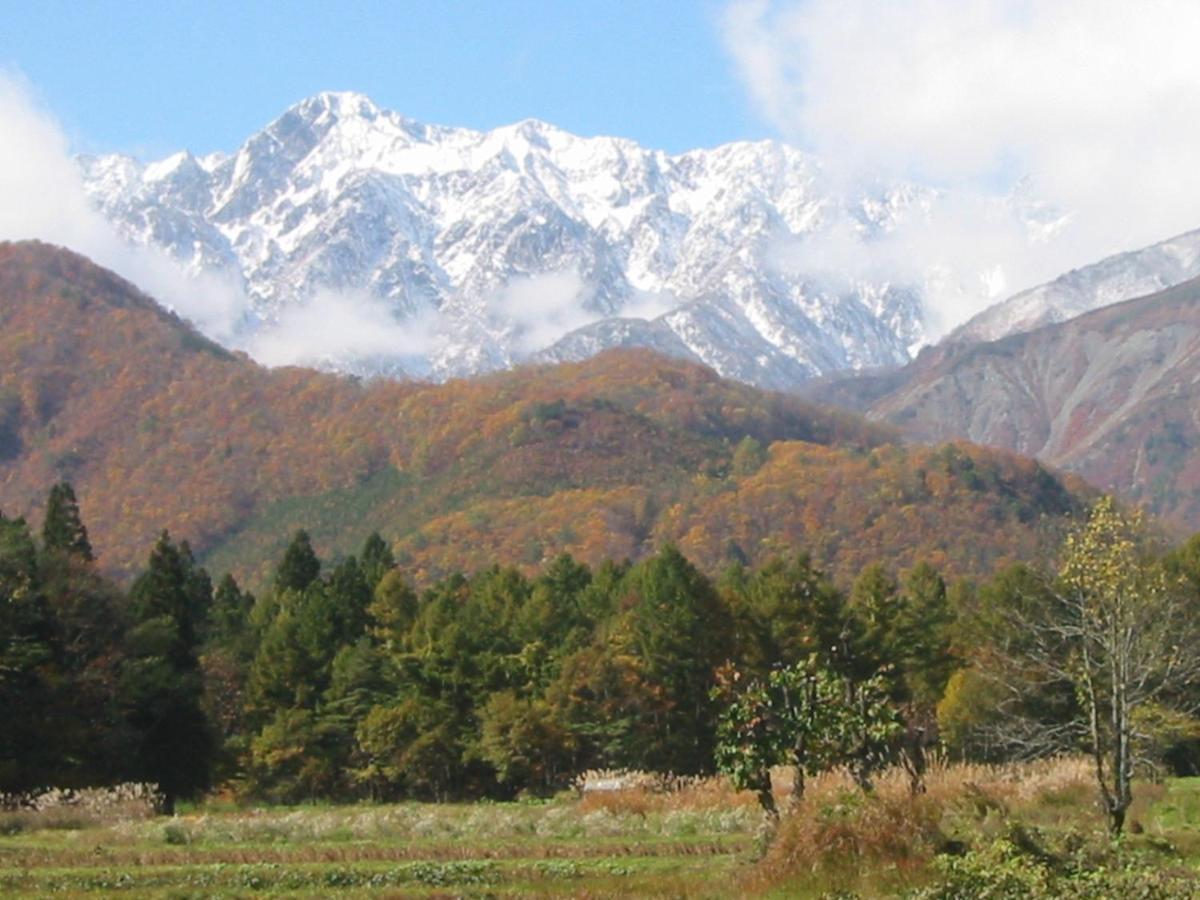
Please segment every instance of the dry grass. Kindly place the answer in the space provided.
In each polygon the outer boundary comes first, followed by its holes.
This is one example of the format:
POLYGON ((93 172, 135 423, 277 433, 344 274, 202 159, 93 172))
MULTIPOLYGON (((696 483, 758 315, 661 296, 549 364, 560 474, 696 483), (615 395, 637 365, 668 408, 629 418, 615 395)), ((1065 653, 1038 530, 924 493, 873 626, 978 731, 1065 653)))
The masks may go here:
MULTIPOLYGON (((927 774, 924 793, 913 796, 906 772, 896 767, 877 777, 872 794, 862 794, 846 771, 834 770, 811 780, 801 803, 784 816, 773 839, 750 876, 747 887, 756 891, 768 890, 784 883, 801 883, 818 886, 823 890, 860 890, 868 894, 890 894, 924 882, 930 861, 939 853, 963 851, 970 839, 1008 829, 1015 818, 1028 822, 1057 809, 1077 823, 1081 809, 1088 811, 1096 790, 1087 760, 1066 757, 1020 764, 994 765, 932 763, 927 774)), ((783 807, 787 808, 791 784, 776 785, 783 807)), ((1104 822, 1097 813, 1092 824, 1102 830, 1104 822)))
POLYGON ((74 830, 121 822, 149 820, 157 814, 162 804, 162 796, 155 785, 143 783, 125 783, 110 787, 77 789, 50 789, 22 794, 0 794, 0 834, 14 834, 19 832, 46 829, 74 830))
POLYGON ((735 791, 724 776, 700 778, 693 777, 659 776, 642 772, 616 773, 605 772, 604 780, 615 784, 614 789, 592 790, 584 789, 575 808, 584 813, 603 811, 610 814, 642 816, 683 812, 736 811, 751 815, 757 815, 757 803, 752 793, 735 791))

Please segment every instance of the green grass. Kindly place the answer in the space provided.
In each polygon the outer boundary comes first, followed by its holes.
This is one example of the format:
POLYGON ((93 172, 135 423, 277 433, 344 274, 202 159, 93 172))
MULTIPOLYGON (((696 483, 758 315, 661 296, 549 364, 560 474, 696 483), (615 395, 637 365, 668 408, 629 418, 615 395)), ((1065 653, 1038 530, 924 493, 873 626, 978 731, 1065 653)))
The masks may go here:
POLYGON ((729 884, 750 858, 756 815, 748 809, 627 813, 585 809, 570 798, 550 803, 475 804, 312 807, 231 810, 227 806, 199 807, 175 818, 121 823, 73 831, 32 830, 0 839, 0 896, 127 896, 323 896, 335 890, 341 895, 440 896, 454 895, 727 896, 729 884))
POLYGON ((1200 870, 1200 779, 1175 779, 1163 785, 1140 785, 1128 835, 1116 844, 1109 842, 1083 767, 1026 771, 1020 782, 985 767, 947 768, 920 803, 934 805, 924 819, 915 816, 899 778, 885 779, 872 799, 853 794, 845 776, 816 779, 799 813, 784 822, 777 841, 761 858, 755 847, 760 820, 749 798, 718 789, 687 795, 639 795, 511 803, 363 805, 239 808, 224 801, 190 806, 177 817, 117 821, 75 829, 33 827, 0 837, 0 896, 129 897, 446 897, 451 896, 722 897, 756 895, 786 897, 893 897, 915 890, 922 897, 961 896, 937 891, 939 884, 1011 885, 994 897, 1052 896, 1179 897, 1187 893, 1131 892, 1143 879, 1186 879, 1200 870), (1091 860, 1082 880, 1076 877, 1073 860, 1091 860), (937 845, 953 839, 959 851, 937 845))

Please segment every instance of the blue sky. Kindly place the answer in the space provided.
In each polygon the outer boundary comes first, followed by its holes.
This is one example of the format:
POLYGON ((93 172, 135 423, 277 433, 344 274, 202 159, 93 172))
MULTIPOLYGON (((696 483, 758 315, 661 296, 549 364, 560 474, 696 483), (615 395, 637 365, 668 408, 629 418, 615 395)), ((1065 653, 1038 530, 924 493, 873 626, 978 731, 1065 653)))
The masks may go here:
POLYGON ((488 128, 530 117, 543 119, 580 134, 615 134, 672 152, 773 133, 755 114, 721 38, 721 5, 713 0, 559 0, 489 0, 485 2, 226 2, 116 2, 112 0, 10 0, 2 4, 4 27, 0 34, 0 64, 23 75, 40 101, 57 117, 77 150, 92 152, 118 150, 152 158, 185 147, 194 151, 230 150, 289 105, 321 89, 356 90, 382 105, 424 122, 488 128))
POLYGON ((123 151, 150 161, 178 150, 231 151, 291 104, 321 90, 356 90, 420 122, 488 128, 534 116, 583 135, 614 134, 673 152, 739 139, 782 138, 815 155, 827 184, 846 188, 908 178, 944 189, 936 214, 914 219, 860 259, 839 260, 844 267, 893 272, 897 280, 936 269, 970 281, 987 272, 987 283, 1009 294, 1114 253, 1149 244, 1200 226, 1200 169, 1194 162, 1200 139, 1200 3, 1190 0, 838 0, 331 0, 157 0, 0 0, 0 235, 29 236, 31 209, 58 217, 41 232, 66 242, 78 220, 90 216, 85 196, 66 197, 60 210, 40 195, 79 176, 71 154, 123 151), (1021 177, 1020 208, 1064 227, 1033 236, 1023 217, 995 214, 1021 177))

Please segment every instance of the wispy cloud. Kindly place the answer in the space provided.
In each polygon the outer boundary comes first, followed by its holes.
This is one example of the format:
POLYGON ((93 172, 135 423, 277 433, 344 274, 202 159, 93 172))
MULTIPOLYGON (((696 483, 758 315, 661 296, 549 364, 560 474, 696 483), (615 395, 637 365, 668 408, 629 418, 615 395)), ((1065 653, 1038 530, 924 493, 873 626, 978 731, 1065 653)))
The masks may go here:
POLYGON ((35 91, 18 73, 0 73, 0 227, 0 240, 38 239, 68 247, 121 274, 193 323, 210 337, 231 344, 248 313, 249 301, 234 280, 216 275, 189 276, 162 251, 130 246, 88 201, 79 168, 70 153, 68 143, 54 116, 37 101, 35 91))
POLYGON ((438 328, 428 315, 399 321, 385 304, 364 294, 325 291, 287 309, 273 321, 261 321, 235 274, 190 273, 160 249, 132 245, 89 203, 79 168, 55 117, 38 102, 34 88, 17 73, 0 73, 0 240, 38 239, 68 247, 117 272, 191 322, 202 332, 227 346, 244 349, 264 365, 314 365, 369 357, 390 358, 416 373, 428 370, 428 357, 438 347, 438 328))
MULTIPOLYGON (((736 0, 724 11, 724 37, 753 104, 781 135, 817 153, 835 178, 850 184, 863 177, 911 179, 941 187, 953 200, 874 248, 889 262, 945 269, 957 280, 1000 267, 1011 291, 1050 278, 1068 268, 1200 226, 1200 169, 1193 160, 1200 141, 1200 59, 1193 42, 1200 29, 1200 6, 1189 0, 1058 0, 1044 3, 1031 0, 801 0, 736 0), (1071 213, 1070 223, 1051 240, 1030 243, 1015 220, 996 215, 997 202, 1027 175, 1033 195, 1050 206, 1071 213)), ((937 314, 949 326, 975 310, 959 291, 943 294, 937 314)))
POLYGON ((521 353, 532 353, 549 345, 562 336, 599 318, 598 314, 587 309, 584 304, 590 287, 577 271, 565 270, 514 278, 488 301, 496 326, 512 335, 515 345, 521 353))

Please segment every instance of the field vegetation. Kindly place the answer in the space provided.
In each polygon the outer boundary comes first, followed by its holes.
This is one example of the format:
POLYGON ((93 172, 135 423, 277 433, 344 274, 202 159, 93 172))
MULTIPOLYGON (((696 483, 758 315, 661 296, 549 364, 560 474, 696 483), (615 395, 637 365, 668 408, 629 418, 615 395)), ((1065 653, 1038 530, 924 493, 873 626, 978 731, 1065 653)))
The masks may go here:
MULTIPOLYGON (((1185 778, 1141 785, 1131 817, 1133 832, 1114 843, 1105 829, 1088 760, 1068 757, 1025 764, 988 765, 935 762, 927 772, 926 792, 914 798, 903 769, 882 771, 870 796, 862 793, 846 770, 829 771, 810 781, 802 804, 784 814, 775 838, 766 843, 757 800, 718 776, 663 784, 659 779, 625 777, 626 786, 608 790, 566 791, 553 798, 512 802, 363 804, 256 807, 213 798, 164 818, 123 798, 101 810, 93 797, 88 816, 72 812, 70 802, 0 817, 0 890, 7 896, 168 896, 172 897, 345 896, 819 897, 998 898, 1187 898, 1200 891, 1200 782, 1185 778)), ((774 778, 780 807, 789 810, 789 773, 781 769, 774 778)))
POLYGON ((898 448, 870 424, 720 381, 704 370, 637 355, 450 386, 366 386, 304 372, 263 372, 204 343, 116 278, 44 248, 0 248, 0 289, 25 298, 4 308, 0 347, 15 363, 0 369, 0 488, 66 469, 119 490, 81 496, 58 477, 31 515, 0 515, 0 892, 239 896, 252 892, 629 896, 1194 897, 1196 776, 1200 769, 1200 537, 1170 549, 1151 525, 1106 497, 1091 503, 1034 463, 965 446, 898 448), (208 556, 163 530, 112 575, 113 547, 131 548, 156 516, 204 536, 208 556), (214 414, 238 407, 239 443, 213 448, 214 414), (71 321, 40 345, 34 299, 71 321), (93 497, 105 523, 140 522, 114 535, 84 524, 93 497), (337 540, 324 544, 293 523, 308 516, 337 540), (138 367, 155 352, 172 361, 155 380, 138 367), (107 376, 96 381, 74 367, 93 354, 107 376), (93 329, 71 319, 70 310, 97 316, 93 329), (127 403, 93 388, 121 384, 127 403), (262 493, 278 472, 288 489, 262 493))

